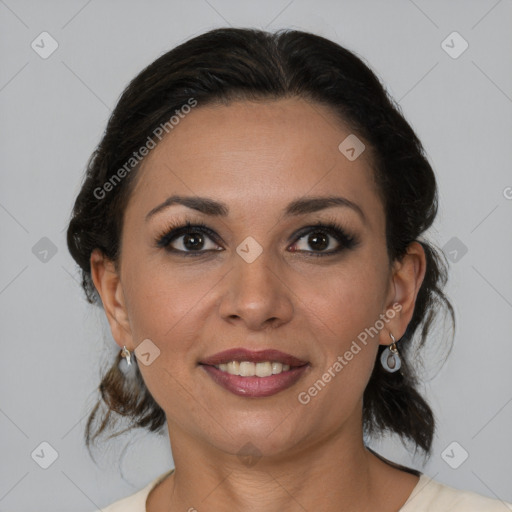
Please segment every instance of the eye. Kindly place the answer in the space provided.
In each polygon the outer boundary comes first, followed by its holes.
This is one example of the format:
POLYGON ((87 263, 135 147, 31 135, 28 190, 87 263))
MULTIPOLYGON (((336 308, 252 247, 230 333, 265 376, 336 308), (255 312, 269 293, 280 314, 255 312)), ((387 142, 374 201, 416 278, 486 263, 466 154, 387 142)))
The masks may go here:
MULTIPOLYGON (((185 256, 200 256, 209 252, 225 250, 219 245, 220 239, 216 233, 203 223, 176 222, 158 235, 156 239, 156 246, 170 252, 185 256)), ((295 242, 291 247, 290 252, 307 253, 312 256, 327 256, 337 254, 344 250, 354 248, 358 243, 358 239, 354 236, 347 233, 344 228, 335 221, 321 222, 304 228, 294 235, 295 242)))
POLYGON ((311 253, 312 256, 326 256, 336 254, 346 249, 351 249, 356 246, 358 242, 355 237, 347 233, 341 225, 334 221, 326 223, 319 222, 315 225, 306 227, 298 234, 299 238, 292 247, 292 252, 302 252, 311 253), (308 247, 312 249, 308 251, 308 247), (304 239, 302 243, 300 241, 304 239))
POLYGON ((214 232, 204 224, 198 223, 193 225, 187 221, 185 225, 168 228, 157 237, 156 245, 165 249, 170 252, 182 253, 187 256, 199 256, 207 252, 222 250, 214 241, 218 239, 214 232))

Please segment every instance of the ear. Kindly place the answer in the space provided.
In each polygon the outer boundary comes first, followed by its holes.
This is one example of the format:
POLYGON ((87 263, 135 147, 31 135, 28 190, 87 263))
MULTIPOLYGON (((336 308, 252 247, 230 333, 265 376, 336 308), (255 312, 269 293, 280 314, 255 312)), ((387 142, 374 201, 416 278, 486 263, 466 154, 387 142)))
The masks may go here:
POLYGON ((425 275, 426 269, 426 257, 425 252, 422 246, 419 242, 414 241, 406 248, 406 253, 400 262, 396 261, 393 266, 393 273, 391 277, 390 290, 386 307, 386 311, 390 311, 394 310, 396 313, 392 319, 388 321, 386 329, 382 329, 379 333, 379 343, 389 345, 392 341, 389 333, 393 334, 394 338, 398 341, 404 334, 409 323, 413 315, 417 296, 425 275))
POLYGON ((133 350, 133 340, 124 297, 122 285, 117 271, 113 262, 106 257, 101 250, 96 249, 91 253, 90 262, 92 279, 102 301, 104 310, 108 320, 114 340, 121 347, 126 346, 129 350, 133 350))

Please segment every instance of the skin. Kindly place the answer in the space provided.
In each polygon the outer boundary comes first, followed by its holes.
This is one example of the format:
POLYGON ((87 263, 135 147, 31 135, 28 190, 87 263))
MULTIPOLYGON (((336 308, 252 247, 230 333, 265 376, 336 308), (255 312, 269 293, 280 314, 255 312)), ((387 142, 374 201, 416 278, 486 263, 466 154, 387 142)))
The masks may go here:
MULTIPOLYGON (((418 477, 395 468, 378 459, 364 447, 362 432, 362 397, 375 362, 378 344, 390 345, 390 331, 399 341, 412 317, 416 298, 425 273, 425 254, 420 244, 413 242, 402 262, 390 262, 386 253, 384 209, 373 182, 369 146, 356 161, 349 161, 337 147, 352 132, 327 107, 296 98, 256 103, 243 101, 220 106, 195 107, 144 160, 125 212, 120 263, 117 268, 96 249, 91 256, 92 278, 101 298, 116 343, 132 351, 147 337, 161 350, 151 365, 138 365, 149 391, 165 412, 176 470, 150 493, 146 510, 251 511, 397 511, 418 482, 418 477), (240 346, 255 350, 274 348, 310 362, 310 369, 295 385, 268 398, 238 397, 213 382, 197 361, 226 349, 240 346), (221 237, 221 244, 205 235, 203 249, 223 248, 197 257, 186 257, 155 247, 155 240, 171 221, 185 218, 203 222, 221 237), (308 235, 289 240, 301 227, 333 219, 359 238, 359 245, 331 256, 314 257, 317 247, 308 243, 308 235), (306 406, 298 402, 298 394, 309 389, 365 329, 373 324, 397 303, 402 307, 344 368, 306 406), (364 213, 365 221, 353 209, 337 206, 284 220, 281 213, 289 202, 307 195, 340 195, 356 203, 364 213), (145 222, 145 215, 172 194, 209 197, 227 204, 230 214, 223 218, 208 216, 182 205, 172 205, 145 222), (248 264, 235 250, 248 235, 254 238, 264 250, 256 260, 248 264), (253 466, 246 465, 237 455, 248 441, 263 455, 253 466)), ((186 251, 181 237, 172 246, 186 251)), ((331 236, 328 251, 339 243, 331 236)))

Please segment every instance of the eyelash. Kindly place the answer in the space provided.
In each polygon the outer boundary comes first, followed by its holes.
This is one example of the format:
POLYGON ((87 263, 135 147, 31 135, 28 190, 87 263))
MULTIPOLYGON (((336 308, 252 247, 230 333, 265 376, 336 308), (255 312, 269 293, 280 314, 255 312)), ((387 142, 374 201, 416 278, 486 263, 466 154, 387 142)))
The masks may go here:
MULTIPOLYGON (((170 243, 181 236, 190 232, 203 233, 209 236, 215 243, 219 245, 219 238, 214 231, 202 222, 191 222, 189 220, 170 222, 167 228, 159 233, 156 238, 156 247, 163 248, 169 252, 180 254, 186 257, 190 256, 195 257, 204 255, 207 252, 212 252, 211 250, 205 251, 184 251, 168 247, 170 243)), ((333 237, 340 245, 340 247, 329 252, 299 251, 295 251, 298 253, 305 252, 312 256, 318 257, 333 256, 345 250, 355 248, 359 243, 358 239, 355 235, 349 234, 335 219, 330 219, 325 222, 321 221, 303 228, 293 236, 294 243, 301 239, 306 235, 318 231, 322 231, 333 237)))

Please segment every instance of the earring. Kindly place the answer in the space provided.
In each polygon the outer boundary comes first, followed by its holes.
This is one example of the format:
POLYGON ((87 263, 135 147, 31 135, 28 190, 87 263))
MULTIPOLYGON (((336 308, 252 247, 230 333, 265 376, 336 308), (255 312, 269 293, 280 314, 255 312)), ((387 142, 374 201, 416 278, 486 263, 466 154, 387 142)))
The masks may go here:
POLYGON ((380 360, 383 367, 388 373, 393 373, 399 370, 401 366, 401 359, 398 352, 396 345, 396 341, 393 335, 390 332, 390 336, 393 342, 382 352, 380 360))
POLYGON ((125 347, 127 346, 123 346, 123 348, 121 351, 121 357, 125 358, 128 366, 131 366, 132 362, 131 361, 131 355, 130 351, 125 347))

